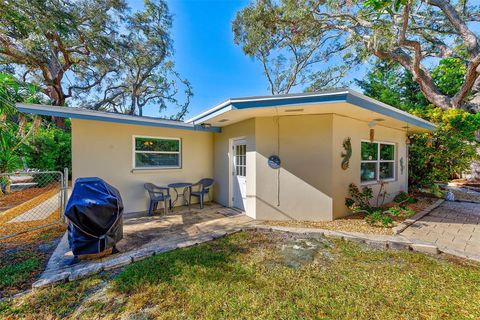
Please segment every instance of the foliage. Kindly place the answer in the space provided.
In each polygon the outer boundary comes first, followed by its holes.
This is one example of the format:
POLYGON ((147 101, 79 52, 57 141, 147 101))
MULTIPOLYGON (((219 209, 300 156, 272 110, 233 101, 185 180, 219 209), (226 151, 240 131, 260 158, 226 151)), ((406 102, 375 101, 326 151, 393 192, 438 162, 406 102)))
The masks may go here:
POLYGON ((406 218, 413 215, 414 211, 408 208, 404 208, 400 206, 396 206, 386 209, 380 208, 379 210, 375 210, 370 214, 365 217, 365 221, 370 224, 373 225, 380 223, 385 227, 392 227, 394 222, 394 218, 406 218))
POLYGON ((285 94, 296 88, 304 89, 307 87, 312 91, 336 86, 348 69, 347 64, 336 63, 335 66, 325 67, 329 61, 335 61, 340 57, 348 59, 347 53, 344 49, 341 35, 333 36, 328 29, 319 29, 313 15, 304 8, 299 9, 297 1, 287 0, 279 3, 271 1, 258 1, 245 8, 237 13, 232 25, 235 43, 241 46, 245 54, 261 62, 272 94, 285 94))
POLYGON ((142 10, 131 11, 125 0, 93 0, 63 1, 18 0, 0 2, 0 66, 24 79, 40 84, 42 90, 50 99, 53 105, 65 105, 68 98, 73 98, 92 108, 132 114, 141 113, 144 106, 150 103, 158 103, 159 112, 165 111, 167 104, 180 108, 174 118, 183 118, 187 110, 191 93, 190 85, 175 72, 172 60, 173 49, 170 35, 171 17, 165 0, 145 0, 142 10), (181 93, 177 86, 184 86, 185 90, 181 93), (186 100, 181 104, 180 99, 186 100))
POLYGON ((418 200, 411 194, 410 194, 403 191, 399 193, 398 193, 393 200, 393 201, 397 203, 401 206, 403 206, 406 204, 412 204, 417 202, 418 200))
POLYGON ((37 133, 30 143, 23 146, 21 152, 29 168, 40 169, 46 171, 63 171, 64 168, 69 168, 71 173, 71 134, 69 128, 70 122, 67 122, 67 131, 58 128, 51 123, 46 123, 37 133))
POLYGON ((31 84, 24 84, 18 81, 11 75, 4 73, 0 73, 0 173, 14 170, 19 168, 21 164, 21 160, 19 154, 19 148, 31 138, 40 125, 40 118, 36 117, 30 120, 24 115, 16 114, 15 103, 19 102, 34 103, 42 102, 42 97, 38 95, 38 88, 31 84))
POLYGON ((354 212, 360 212, 362 211, 371 212, 372 208, 370 202, 373 197, 373 189, 367 186, 363 186, 361 190, 354 184, 352 183, 348 186, 349 192, 351 198, 346 198, 345 204, 348 208, 354 212))
POLYGON ((378 222, 379 222, 385 227, 391 227, 393 223, 393 219, 389 216, 384 214, 381 210, 376 210, 370 213, 371 214, 366 215, 365 220, 368 224, 374 225, 378 222))
POLYGON ((393 217, 403 217, 403 218, 411 216, 415 213, 414 212, 413 210, 409 208, 405 208, 400 206, 389 207, 386 211, 387 212, 393 217))
POLYGON ((411 73, 420 90, 429 102, 445 110, 453 108, 461 108, 465 110, 478 109, 478 104, 472 100, 473 93, 480 89, 475 83, 479 76, 477 69, 480 65, 480 41, 473 25, 478 21, 480 7, 465 1, 443 1, 370 0, 356 1, 347 0, 335 1, 302 1, 286 0, 272 1, 256 0, 238 13, 233 25, 236 43, 241 44, 245 53, 262 62, 271 87, 275 87, 277 77, 269 78, 269 66, 281 65, 290 72, 277 72, 281 79, 294 79, 299 75, 298 85, 306 85, 316 83, 308 76, 316 76, 318 69, 309 67, 314 63, 329 61, 333 54, 336 68, 351 67, 374 57, 386 62, 395 62, 403 69, 411 73), (443 67, 449 69, 451 64, 457 65, 459 63, 464 65, 456 71, 461 77, 455 77, 455 86, 443 81, 441 76, 443 67), (437 74, 433 74, 430 69, 437 64, 439 60, 443 60, 443 65, 438 65, 437 74), (435 77, 441 81, 431 81, 435 77))
POLYGON ((439 185, 437 184, 433 184, 429 187, 421 188, 418 189, 419 192, 423 193, 428 196, 431 196, 439 198, 443 198, 445 195, 445 191, 441 189, 439 185))
MULTIPOLYGON (((364 185, 361 190, 354 184, 352 182, 349 186, 349 190, 350 198, 346 198, 345 204, 353 213, 362 213, 366 214, 365 219, 366 222, 373 225, 380 223, 385 227, 392 227, 395 217, 407 217, 415 213, 410 209, 399 206, 396 206, 388 208, 383 207, 383 202, 379 207, 378 202, 378 198, 383 197, 383 200, 385 196, 381 187, 377 197, 377 206, 372 206, 371 201, 373 198, 373 189, 364 185)), ((401 191, 394 199, 402 199, 409 195, 401 191)))
POLYGON ((0 116, 1 120, 0 125, 0 172, 9 172, 21 169, 25 166, 43 170, 61 170, 65 167, 71 167, 70 129, 67 125, 67 131, 57 128, 49 121, 37 116, 33 117, 17 113, 14 104, 18 102, 29 103, 46 103, 43 95, 39 93, 39 88, 31 84, 23 83, 6 73, 0 73, 0 116))
MULTIPOLYGON (((471 162, 478 159, 476 150, 478 145, 475 134, 480 128, 480 114, 472 114, 460 109, 450 109, 445 111, 428 103, 421 92, 417 83, 413 81, 410 73, 399 68, 397 64, 378 62, 363 80, 357 81, 358 85, 363 89, 366 95, 423 118, 436 124, 437 128, 433 133, 415 134, 410 135, 409 160, 409 184, 416 187, 428 186, 437 181, 445 181, 459 176, 461 172, 468 170, 471 162)), ((444 59, 439 62, 439 66, 432 69, 433 80, 446 95, 450 90, 457 90, 461 84, 464 73, 464 63, 457 59, 444 59)))
POLYGON ((436 181, 446 181, 454 178, 458 178, 461 172, 468 170, 472 161, 480 159, 476 151, 478 144, 475 137, 475 133, 480 127, 480 114, 471 114, 459 109, 454 109, 444 112, 438 108, 434 108, 426 111, 427 118, 437 123, 437 130, 432 134, 415 134, 411 136, 410 154, 409 161, 409 181, 411 185, 415 185, 420 187, 430 185, 436 181))

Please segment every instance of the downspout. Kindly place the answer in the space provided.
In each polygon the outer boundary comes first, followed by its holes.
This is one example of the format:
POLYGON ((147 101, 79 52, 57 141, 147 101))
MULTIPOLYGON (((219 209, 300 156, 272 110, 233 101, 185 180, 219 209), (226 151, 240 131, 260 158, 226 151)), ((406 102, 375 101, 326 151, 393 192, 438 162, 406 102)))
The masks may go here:
MULTIPOLYGON (((275 107, 276 113, 277 133, 277 155, 281 160, 280 153, 280 118, 278 110, 278 107, 275 107)), ((280 181, 281 163, 280 166, 277 170, 277 207, 280 207, 280 181)))

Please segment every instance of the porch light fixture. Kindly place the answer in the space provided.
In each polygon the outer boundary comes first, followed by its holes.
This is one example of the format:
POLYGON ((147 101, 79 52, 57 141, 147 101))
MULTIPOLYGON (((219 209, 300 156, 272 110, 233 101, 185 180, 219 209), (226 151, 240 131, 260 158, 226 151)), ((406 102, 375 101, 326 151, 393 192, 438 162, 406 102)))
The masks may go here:
POLYGON ((210 128, 211 126, 211 124, 209 123, 204 123, 200 124, 201 127, 206 128, 210 128))
POLYGON ((368 124, 368 125, 370 128, 370 135, 369 133, 370 138, 370 142, 373 143, 375 139, 375 132, 373 128, 376 126, 377 122, 378 121, 375 121, 379 119, 375 119, 371 121, 368 124))
POLYGON ((408 135, 408 131, 409 127, 408 125, 403 127, 402 128, 402 129, 406 129, 406 136, 407 136, 406 140, 406 144, 409 145, 410 143, 410 139, 408 135))

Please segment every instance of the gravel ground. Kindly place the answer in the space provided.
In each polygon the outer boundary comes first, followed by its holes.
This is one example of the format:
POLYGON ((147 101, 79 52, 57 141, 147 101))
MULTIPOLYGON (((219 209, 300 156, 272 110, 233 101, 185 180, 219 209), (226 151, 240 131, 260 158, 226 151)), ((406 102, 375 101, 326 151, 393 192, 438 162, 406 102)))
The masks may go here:
MULTIPOLYGON (((312 222, 308 221, 265 221, 265 223, 274 226, 298 227, 301 228, 317 228, 329 230, 353 232, 359 232, 369 234, 392 235, 393 233, 392 228, 387 228, 380 225, 375 225, 373 226, 364 221, 365 214, 354 214, 332 221, 312 222)), ((417 213, 430 205, 438 199, 432 198, 420 198, 417 203, 408 206, 417 213)), ((395 225, 396 225, 405 219, 395 219, 395 225)))

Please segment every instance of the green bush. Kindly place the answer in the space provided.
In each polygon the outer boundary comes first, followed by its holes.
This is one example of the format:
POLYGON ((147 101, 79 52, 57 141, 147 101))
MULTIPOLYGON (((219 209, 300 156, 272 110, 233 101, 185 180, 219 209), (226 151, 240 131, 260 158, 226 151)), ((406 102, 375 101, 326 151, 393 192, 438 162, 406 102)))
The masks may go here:
POLYGON ((415 212, 412 209, 408 208, 404 208, 399 206, 395 206, 390 208, 383 212, 388 214, 392 217, 400 217, 404 218, 412 216, 415 212))
POLYGON ((395 197, 393 201, 400 204, 401 205, 416 203, 418 200, 413 196, 403 191, 398 194, 395 197))
POLYGON ((33 140, 22 148, 22 153, 29 168, 33 168, 48 171, 63 171, 65 167, 71 169, 71 135, 70 131, 65 131, 52 125, 40 129, 36 134, 33 140))
POLYGON ((391 227, 393 224, 393 220, 390 216, 385 214, 381 211, 377 210, 375 211, 365 217, 365 221, 370 224, 374 225, 378 222, 379 222, 385 227, 391 227))
POLYGON ((372 207, 370 202, 373 197, 373 190, 365 185, 361 190, 354 184, 352 182, 349 186, 349 193, 351 198, 345 198, 345 205, 353 212, 372 212, 372 207))
POLYGON ((480 129, 480 114, 471 114, 461 110, 455 109, 444 111, 438 108, 429 108, 417 114, 437 124, 437 130, 430 134, 415 134, 411 135, 411 143, 409 149, 409 184, 415 187, 423 187, 431 185, 436 181, 447 181, 454 178, 458 178, 462 172, 468 170, 472 161, 479 160, 476 150, 478 145, 475 139, 475 132, 480 129))
MULTIPOLYGON (((413 215, 414 211, 408 208, 403 208, 400 206, 396 206, 388 208, 384 207, 375 207, 370 204, 370 202, 373 197, 373 192, 372 188, 365 186, 360 190, 355 184, 351 183, 349 186, 349 190, 350 198, 345 198, 345 204, 353 213, 362 213, 366 214, 365 221, 370 224, 373 225, 380 223, 385 227, 392 227, 394 222, 393 217, 400 217, 404 218, 413 215)), ((416 201, 413 197, 404 192, 401 192, 394 198, 398 200, 409 201, 416 201)))

